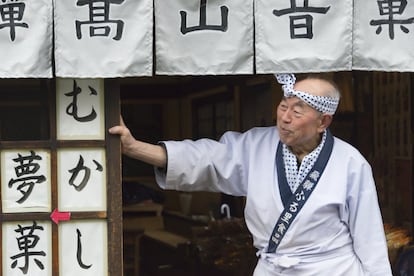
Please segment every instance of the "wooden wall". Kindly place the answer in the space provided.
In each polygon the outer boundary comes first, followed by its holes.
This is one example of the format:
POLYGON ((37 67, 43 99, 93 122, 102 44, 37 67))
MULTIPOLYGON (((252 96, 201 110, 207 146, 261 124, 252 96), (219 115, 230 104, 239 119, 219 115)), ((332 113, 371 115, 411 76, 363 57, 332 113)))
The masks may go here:
POLYGON ((358 121, 358 126, 356 130, 358 138, 358 144, 372 165, 379 195, 380 203, 383 210, 384 219, 389 222, 412 230, 413 210, 413 175, 412 171, 413 165, 413 95, 413 73, 354 72, 354 83, 357 102, 356 117, 358 121))

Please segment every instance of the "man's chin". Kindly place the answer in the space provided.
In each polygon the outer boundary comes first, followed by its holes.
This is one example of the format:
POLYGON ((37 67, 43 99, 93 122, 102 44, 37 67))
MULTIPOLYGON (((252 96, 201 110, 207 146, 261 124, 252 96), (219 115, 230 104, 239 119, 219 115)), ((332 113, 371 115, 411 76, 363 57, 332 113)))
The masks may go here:
POLYGON ((284 144, 288 146, 290 146, 290 144, 291 144, 289 139, 282 137, 280 137, 280 141, 284 144))

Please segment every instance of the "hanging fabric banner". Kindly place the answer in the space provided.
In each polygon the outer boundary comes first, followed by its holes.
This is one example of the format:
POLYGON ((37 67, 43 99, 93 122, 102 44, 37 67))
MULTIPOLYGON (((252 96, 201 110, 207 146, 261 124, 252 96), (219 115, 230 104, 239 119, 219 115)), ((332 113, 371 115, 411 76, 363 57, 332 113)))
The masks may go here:
POLYGON ((56 77, 81 78, 85 77, 92 78, 103 78, 137 76, 145 76, 152 75, 153 9, 152 0, 136 0, 132 1, 122 0, 54 0, 55 10, 55 43, 56 77))
POLYGON ((234 74, 253 74, 253 0, 155 0, 155 30, 156 52, 156 73, 169 75, 234 74))
POLYGON ((294 72, 309 72, 332 71, 351 70, 352 64, 352 36, 353 0, 334 1, 330 0, 286 0, 282 1, 264 0, 255 0, 256 44, 256 67, 257 73, 294 72))
POLYGON ((360 70, 395 71, 414 71, 414 2, 405 0, 396 0, 392 1, 386 0, 361 0, 354 3, 355 18, 354 21, 354 38, 353 69, 360 70))
POLYGON ((18 0, 10 1, 2 0, 0 3, 0 57, 1 63, 0 78, 52 78, 52 36, 53 31, 52 16, 53 12, 52 5, 52 0, 42 0, 30 1, 18 0))

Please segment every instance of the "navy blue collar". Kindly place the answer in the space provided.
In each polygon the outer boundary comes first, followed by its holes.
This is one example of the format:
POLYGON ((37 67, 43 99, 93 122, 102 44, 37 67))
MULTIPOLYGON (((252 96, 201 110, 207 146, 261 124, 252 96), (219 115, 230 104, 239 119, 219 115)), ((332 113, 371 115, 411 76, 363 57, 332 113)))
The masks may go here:
POLYGON ((284 168, 282 148, 282 143, 279 142, 276 159, 280 193, 284 207, 284 210, 281 212, 270 237, 267 252, 272 253, 276 251, 286 232, 311 195, 320 179, 326 166, 332 152, 334 139, 330 132, 327 132, 326 140, 320 153, 311 170, 293 194, 292 193, 288 184, 287 181, 284 168))
MULTIPOLYGON (((284 208, 287 205, 293 195, 288 183, 286 176, 284 163, 283 158, 283 145, 281 141, 279 141, 276 156, 276 163, 278 179, 278 182, 280 194, 284 208)), ((332 151, 334 138, 329 130, 327 131, 326 140, 324 145, 313 167, 315 169, 321 171, 324 169, 332 151)))

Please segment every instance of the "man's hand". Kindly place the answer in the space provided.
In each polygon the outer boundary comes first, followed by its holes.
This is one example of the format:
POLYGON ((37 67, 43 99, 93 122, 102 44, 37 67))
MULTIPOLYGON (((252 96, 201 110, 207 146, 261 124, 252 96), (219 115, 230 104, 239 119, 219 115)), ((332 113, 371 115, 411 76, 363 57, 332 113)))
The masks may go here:
POLYGON ((120 137, 122 148, 122 153, 130 157, 147 163, 161 168, 165 168, 167 163, 167 155, 164 147, 159 145, 155 145, 137 140, 133 137, 130 131, 126 126, 121 116, 120 121, 120 125, 112 127, 108 130, 110 134, 119 135, 120 137))
POLYGON ((136 139, 133 137, 130 131, 126 126, 124 122, 122 116, 120 119, 120 125, 112 127, 108 130, 110 134, 117 135, 121 136, 120 137, 122 148, 122 152, 126 155, 130 156, 131 152, 135 143, 136 143, 136 139))

